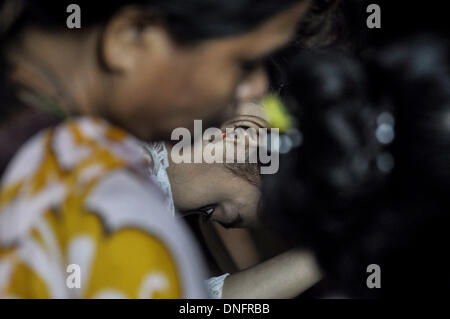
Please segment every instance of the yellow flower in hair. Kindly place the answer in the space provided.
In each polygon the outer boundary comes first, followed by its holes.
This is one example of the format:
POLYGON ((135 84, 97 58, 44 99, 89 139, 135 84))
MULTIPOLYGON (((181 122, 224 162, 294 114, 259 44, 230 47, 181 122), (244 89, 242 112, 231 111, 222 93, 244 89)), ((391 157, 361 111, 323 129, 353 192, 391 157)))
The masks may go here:
POLYGON ((285 106, 281 100, 280 97, 274 94, 267 94, 263 99, 262 104, 267 120, 272 128, 278 128, 281 133, 286 133, 289 129, 293 127, 293 122, 291 117, 285 106))

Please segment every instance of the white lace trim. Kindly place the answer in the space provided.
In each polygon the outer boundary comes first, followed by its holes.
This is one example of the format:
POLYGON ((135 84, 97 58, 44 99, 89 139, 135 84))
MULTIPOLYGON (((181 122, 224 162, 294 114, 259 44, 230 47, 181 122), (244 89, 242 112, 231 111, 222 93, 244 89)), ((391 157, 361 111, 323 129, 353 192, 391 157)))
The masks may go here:
POLYGON ((220 276, 216 277, 209 278, 206 282, 208 291, 210 295, 213 299, 218 299, 222 298, 222 292, 225 279, 231 274, 227 273, 220 276))
POLYGON ((173 216, 175 216, 175 211, 170 182, 166 170, 169 166, 168 153, 166 148, 164 142, 153 142, 142 145, 144 146, 144 155, 149 163, 148 168, 149 174, 152 179, 159 187, 164 193, 166 198, 166 204, 173 216))

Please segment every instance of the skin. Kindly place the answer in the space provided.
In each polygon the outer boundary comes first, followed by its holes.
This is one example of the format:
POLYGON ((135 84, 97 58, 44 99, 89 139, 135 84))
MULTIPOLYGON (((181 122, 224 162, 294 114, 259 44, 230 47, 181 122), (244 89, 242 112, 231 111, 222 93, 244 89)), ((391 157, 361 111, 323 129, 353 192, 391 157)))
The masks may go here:
POLYGON ((260 196, 259 189, 246 180, 233 174, 222 164, 178 164, 176 168, 169 168, 168 172, 171 182, 175 205, 183 215, 194 214, 206 215, 201 209, 211 207, 215 210, 208 220, 218 222, 223 226, 227 228, 234 227, 254 227, 258 222, 256 214, 260 196))
POLYGON ((106 119, 144 140, 166 140, 175 127, 193 128, 193 119, 202 119, 211 125, 220 123, 234 113, 233 104, 253 100, 262 94, 267 88, 267 76, 259 63, 261 59, 289 41, 294 34, 297 24, 308 8, 309 1, 304 1, 268 19, 251 31, 238 36, 206 40, 196 45, 181 46, 173 39, 164 26, 164 21, 155 17, 148 19, 150 12, 126 6, 102 28, 93 27, 78 31, 50 32, 34 28, 25 30, 16 44, 9 51, 9 59, 15 64, 13 79, 38 93, 53 98, 67 113, 96 115, 106 119), (255 67, 249 70, 244 66, 250 63, 255 67))
MULTIPOLYGON (((291 8, 272 17, 251 31, 239 36, 222 39, 213 39, 188 47, 177 44, 164 27, 164 22, 157 19, 143 19, 150 13, 134 8, 123 8, 103 27, 85 29, 80 32, 60 31, 51 32, 34 28, 24 30, 19 42, 14 43, 8 52, 8 58, 14 66, 12 76, 13 81, 31 89, 39 95, 52 99, 69 114, 97 115, 108 120, 146 141, 168 139, 172 130, 177 127, 192 128, 192 120, 198 118, 213 126, 234 114, 233 105, 256 100, 267 90, 267 75, 260 65, 260 60, 288 42, 293 36, 298 23, 307 10, 310 1, 303 1, 291 8), (256 65, 250 70, 243 66, 250 64, 256 65)), ((211 201, 221 204, 216 215, 231 227, 239 220, 241 226, 251 225, 257 222, 255 214, 260 195, 257 187, 234 175, 222 167, 202 167, 202 174, 198 175, 198 170, 188 170, 173 184, 197 193, 195 187, 212 191, 195 202, 180 203, 181 194, 176 201, 181 207, 186 206, 198 207, 202 201, 211 201), (197 187, 188 182, 195 176, 199 177, 197 187), (218 188, 214 180, 224 181, 218 188)), ((225 288, 236 298, 240 282, 257 291, 273 291, 249 284, 256 280, 261 284, 268 277, 257 271, 238 276, 237 285, 228 279, 225 288)), ((277 271, 278 263, 268 263, 257 269, 277 271)), ((288 260, 282 259, 280 264, 296 265, 288 260)))
MULTIPOLYGON (((259 222, 257 214, 260 195, 258 186, 244 178, 232 173, 223 163, 181 163, 177 164, 171 161, 169 156, 170 164, 167 171, 171 184, 175 207, 184 215, 197 214, 207 217, 208 209, 212 208, 213 212, 206 220, 217 222, 227 228, 251 228, 258 227, 259 222)), ((249 127, 257 128, 264 127, 268 125, 261 107, 255 103, 244 103, 237 108, 237 115, 223 125, 221 129, 241 127, 245 129, 249 127)), ((228 143, 229 139, 225 139, 224 143, 228 143)), ((169 155, 171 150, 168 145, 169 155)))
MULTIPOLYGON (((198 164, 186 163, 176 164, 171 162, 167 171, 171 183, 174 202, 181 214, 198 214, 202 216, 208 216, 208 222, 217 222, 227 228, 259 228, 258 211, 258 205, 261 195, 258 187, 247 180, 232 173, 222 164, 198 164), (214 207, 212 213, 204 214, 209 207, 214 207)), ((314 257, 311 253, 295 249, 291 249, 263 262, 232 274, 225 279, 222 291, 222 298, 252 298, 256 299, 293 298, 299 295, 318 282, 322 276, 314 257)), ((262 109, 257 103, 246 103, 239 106, 235 117, 224 124, 222 128, 229 127, 255 128, 264 127, 268 125, 262 109)), ((239 243, 239 250, 244 254, 254 253, 246 241, 239 243), (251 250, 245 252, 246 248, 251 250)))
POLYGON ((318 282, 323 277, 314 257, 311 253, 304 251, 292 249, 270 259, 264 262, 240 272, 234 274, 227 277, 224 283, 222 294, 222 298, 229 299, 263 299, 294 298, 318 282))

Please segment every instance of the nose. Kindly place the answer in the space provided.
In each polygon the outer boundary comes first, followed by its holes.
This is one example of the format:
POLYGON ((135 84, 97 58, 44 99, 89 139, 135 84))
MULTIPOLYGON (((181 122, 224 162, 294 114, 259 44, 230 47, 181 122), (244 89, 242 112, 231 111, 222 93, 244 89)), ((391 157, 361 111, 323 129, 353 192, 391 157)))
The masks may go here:
POLYGON ((264 95, 267 91, 269 86, 267 73, 263 67, 260 67, 247 76, 245 80, 237 87, 236 95, 238 102, 242 103, 251 102, 256 102, 260 100, 264 95))

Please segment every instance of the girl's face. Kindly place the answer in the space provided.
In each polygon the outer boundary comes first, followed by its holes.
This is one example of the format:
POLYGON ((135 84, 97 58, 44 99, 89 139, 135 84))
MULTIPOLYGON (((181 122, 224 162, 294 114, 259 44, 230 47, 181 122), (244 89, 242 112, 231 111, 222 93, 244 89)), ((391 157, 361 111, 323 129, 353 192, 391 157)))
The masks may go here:
MULTIPOLYGON (((235 227, 255 227, 259 224, 258 215, 258 208, 260 197, 260 190, 256 183, 252 183, 244 177, 232 172, 225 164, 219 163, 208 164, 204 163, 199 164, 187 163, 176 164, 171 162, 167 171, 171 184, 175 206, 182 215, 198 214, 210 221, 215 221, 228 228, 235 227)), ((259 105, 251 103, 240 105, 237 111, 238 115, 226 123, 223 128, 228 127, 240 127, 244 128, 251 127, 263 127, 267 125, 263 112, 259 105)), ((254 178, 259 180, 259 175, 254 178)))
POLYGON ((178 211, 183 215, 196 214, 203 216, 205 220, 217 222, 228 228, 233 227, 249 227, 254 226, 258 223, 257 212, 260 195, 259 188, 245 179, 234 174, 222 164, 178 164, 174 165, 171 163, 168 172, 171 183, 174 201, 178 211))
POLYGON ((147 28, 132 28, 132 13, 106 28, 104 38, 104 56, 109 68, 115 72, 107 74, 101 84, 107 98, 104 112, 112 120, 144 140, 168 139, 173 128, 180 127, 193 128, 193 119, 204 119, 204 127, 217 125, 234 114, 235 110, 231 106, 240 102, 257 99, 266 92, 267 84, 266 74, 261 65, 262 59, 276 49, 286 44, 295 33, 297 24, 307 9, 309 1, 302 1, 297 5, 272 17, 255 29, 240 36, 208 40, 194 46, 179 46, 165 30, 163 26, 153 25, 147 28))

